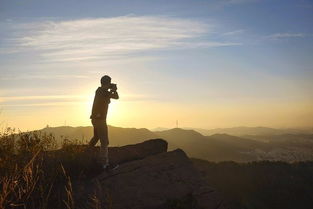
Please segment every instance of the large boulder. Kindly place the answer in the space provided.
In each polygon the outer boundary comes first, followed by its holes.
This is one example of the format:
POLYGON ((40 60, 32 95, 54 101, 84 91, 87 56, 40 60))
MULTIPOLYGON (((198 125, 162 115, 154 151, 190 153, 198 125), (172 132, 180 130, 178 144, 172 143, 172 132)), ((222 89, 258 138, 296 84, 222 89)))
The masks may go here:
POLYGON ((169 209, 178 208, 183 209, 187 208, 200 209, 222 209, 224 206, 222 199, 215 190, 208 185, 203 179, 183 150, 177 149, 173 151, 167 152, 167 142, 162 139, 153 139, 141 143, 119 147, 109 147, 109 160, 120 165, 118 169, 110 172, 104 171, 97 162, 99 157, 99 147, 88 148, 88 146, 78 145, 74 145, 68 146, 63 149, 45 153, 45 163, 42 164, 52 169, 57 169, 61 163, 71 180, 72 193, 76 208, 133 209, 169 209))
POLYGON ((85 192, 88 191, 89 194, 80 193, 80 204, 86 203, 91 194, 97 197, 102 207, 116 209, 150 209, 173 208, 173 204, 189 204, 191 208, 211 209, 224 208, 222 200, 214 189, 208 186, 194 167, 192 163, 185 153, 180 149, 169 152, 166 152, 148 156, 143 159, 131 161, 120 165, 117 170, 109 172, 104 172, 90 181, 83 187, 85 192), (180 202, 189 197, 189 201, 180 202), (88 199, 81 198, 82 196, 88 199))
MULTIPOLYGON (((87 145, 69 145, 61 149, 42 153, 44 161, 43 165, 50 168, 57 167, 61 164, 69 174, 71 176, 85 176, 88 178, 92 176, 98 175, 101 171, 101 165, 99 159, 99 146, 94 147, 90 147, 87 145)), ((167 147, 168 145, 166 141, 162 139, 151 139, 138 144, 128 145, 120 147, 109 147, 109 159, 111 163, 118 163, 118 164, 126 162, 145 158, 147 156, 165 152, 167 151, 167 147)))
POLYGON ((168 144, 165 140, 161 139, 152 139, 136 144, 128 145, 120 147, 109 147, 109 158, 112 163, 122 163, 130 161, 144 158, 150 155, 152 155, 160 153, 167 152, 168 144))

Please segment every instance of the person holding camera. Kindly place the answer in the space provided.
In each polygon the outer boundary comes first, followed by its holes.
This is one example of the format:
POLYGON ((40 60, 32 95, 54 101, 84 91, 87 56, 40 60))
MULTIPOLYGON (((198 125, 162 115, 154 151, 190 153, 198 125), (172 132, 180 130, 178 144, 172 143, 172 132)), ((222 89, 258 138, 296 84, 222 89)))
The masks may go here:
POLYGON ((101 78, 101 86, 96 90, 92 108, 92 113, 90 117, 92 125, 94 130, 94 134, 89 143, 90 148, 91 147, 95 146, 99 139, 101 144, 100 149, 100 158, 102 165, 105 170, 114 170, 119 166, 109 163, 108 148, 109 142, 108 133, 108 129, 107 125, 106 120, 110 99, 120 99, 117 90, 117 85, 110 82, 112 78, 106 75, 101 78))

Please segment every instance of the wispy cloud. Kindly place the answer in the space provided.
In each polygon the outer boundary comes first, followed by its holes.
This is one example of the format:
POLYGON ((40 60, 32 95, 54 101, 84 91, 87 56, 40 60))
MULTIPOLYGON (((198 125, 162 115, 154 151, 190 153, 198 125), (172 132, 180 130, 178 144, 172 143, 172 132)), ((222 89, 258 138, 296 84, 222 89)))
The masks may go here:
MULTIPOLYGON (((41 95, 19 96, 0 96, 0 106, 48 106, 56 104, 57 105, 61 105, 82 104, 88 102, 88 98, 91 98, 90 95, 77 95, 69 94, 67 95, 41 95)), ((128 102, 143 101, 156 99, 149 95, 135 94, 124 93, 120 101, 128 102)))
POLYGON ((59 99, 71 99, 75 98, 76 99, 81 99, 85 97, 82 95, 53 95, 45 96, 39 95, 41 96, 14 96, 0 97, 0 102, 3 101, 13 101, 30 100, 36 100, 59 99))
POLYGON ((242 4, 251 3, 259 1, 260 0, 217 0, 212 3, 215 7, 216 8, 222 8, 226 6, 229 6, 242 4))
POLYGON ((30 79, 28 80, 38 79, 51 80, 52 78, 55 79, 61 79, 59 80, 67 79, 80 78, 80 79, 84 78, 88 78, 88 76, 84 75, 71 75, 73 74, 65 75, 67 74, 61 75, 58 74, 54 75, 32 75, 23 74, 19 75, 12 75, 4 76, 0 77, 0 81, 3 80, 3 81, 8 80, 10 81, 15 80, 21 80, 30 79))
POLYGON ((66 102, 51 102, 35 103, 28 103, 24 104, 26 103, 12 104, 5 104, 1 106, 6 107, 30 107, 47 106, 54 106, 52 107, 59 106, 65 106, 70 105, 68 106, 78 105, 82 103, 80 102, 73 102, 70 101, 66 102))
POLYGON ((65 104, 80 103, 88 98, 87 96, 81 95, 50 95, 46 96, 40 95, 31 95, 29 96, 4 96, 0 97, 0 105, 3 106, 45 106, 53 104, 60 104, 58 105, 65 104))
POLYGON ((218 2, 221 2, 225 4, 239 4, 246 3, 255 2, 259 0, 221 0, 218 2))
POLYGON ((33 50, 32 51, 40 54, 46 61, 74 61, 100 59, 109 59, 146 51, 165 49, 173 49, 191 47, 209 47, 232 46, 240 44, 238 43, 208 41, 209 34, 214 30, 214 25, 198 21, 179 18, 152 16, 121 16, 123 17, 105 18, 95 18, 66 21, 47 21, 30 23, 16 26, 17 30, 20 30, 19 35, 10 40, 11 46, 10 53, 33 50))
POLYGON ((222 35, 227 36, 232 36, 241 34, 246 30, 241 29, 240 30, 236 30, 223 33, 222 35))
POLYGON ((276 33, 274 34, 273 34, 266 36, 266 38, 271 39, 281 39, 296 38, 302 38, 306 36, 305 34, 301 33, 276 33))

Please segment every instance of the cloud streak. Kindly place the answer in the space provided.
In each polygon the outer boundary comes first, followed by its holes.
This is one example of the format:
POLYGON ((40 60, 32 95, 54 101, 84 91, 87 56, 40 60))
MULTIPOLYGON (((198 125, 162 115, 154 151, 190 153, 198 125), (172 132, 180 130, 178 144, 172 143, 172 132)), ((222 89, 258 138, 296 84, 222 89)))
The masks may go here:
POLYGON ((223 33, 222 35, 227 36, 232 36, 241 34, 245 32, 245 30, 241 29, 240 30, 236 30, 223 33))
POLYGON ((157 50, 202 47, 219 47, 239 45, 241 43, 219 42, 206 40, 208 36, 214 29, 214 25, 198 21, 179 18, 152 16, 121 16, 123 17, 105 18, 95 18, 66 21, 47 21, 25 24, 17 26, 17 29, 21 31, 18 36, 10 40, 11 46, 11 53, 31 50, 39 54, 47 61, 81 61, 99 59, 109 59, 118 58, 131 55, 136 53, 157 50))
POLYGON ((258 0, 220 0, 219 2, 223 3, 224 4, 239 4, 248 3, 255 2, 258 0))
POLYGON ((267 38, 277 40, 277 39, 281 39, 296 38, 302 38, 306 36, 305 34, 301 33, 274 33, 276 34, 272 34, 265 37, 267 38))
POLYGON ((215 0, 217 1, 213 1, 213 5, 215 5, 215 8, 223 8, 227 6, 239 5, 253 3, 260 1, 258 0, 215 0))
MULTIPOLYGON (((89 102, 87 98, 91 98, 90 95, 74 95, 71 94, 67 95, 41 95, 19 96, 0 96, 0 106, 49 106, 55 104, 60 105, 83 104, 89 102)), ((123 94, 122 101, 127 102, 145 101, 150 100, 154 100, 155 98, 149 95, 135 94, 129 94, 125 93, 127 94, 123 94)))
POLYGON ((59 99, 73 99, 71 98, 81 99, 85 97, 82 95, 53 95, 45 96, 39 95, 41 96, 16 96, 0 97, 0 102, 3 101, 13 101, 30 100, 36 100, 59 99))
POLYGON ((89 78, 88 76, 84 75, 71 75, 73 74, 65 75, 31 75, 23 74, 21 75, 14 75, 4 76, 0 77, 0 81, 4 81, 9 80, 7 81, 18 80, 29 80, 38 79, 51 80, 52 78, 55 79, 63 80, 68 79, 78 78, 82 79, 89 78))

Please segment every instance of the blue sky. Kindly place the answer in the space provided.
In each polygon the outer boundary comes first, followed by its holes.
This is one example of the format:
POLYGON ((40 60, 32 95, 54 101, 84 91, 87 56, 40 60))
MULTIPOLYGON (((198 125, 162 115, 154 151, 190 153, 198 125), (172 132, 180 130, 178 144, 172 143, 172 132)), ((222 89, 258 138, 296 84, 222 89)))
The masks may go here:
POLYGON ((313 1, 254 0, 184 1, 49 1, 45 0, 29 1, 2 0, 0 4, 0 101, 2 124, 23 129, 31 129, 40 128, 47 124, 54 126, 66 124, 75 126, 82 125, 89 125, 90 104, 99 79, 104 74, 109 74, 118 83, 121 99, 111 104, 109 123, 116 126, 153 128, 159 126, 172 127, 178 119, 182 127, 195 127, 208 128, 238 126, 312 127, 313 123, 313 58, 313 1))

